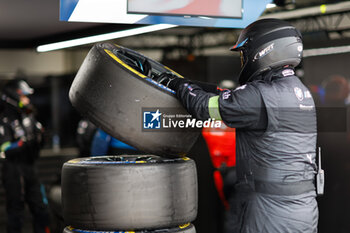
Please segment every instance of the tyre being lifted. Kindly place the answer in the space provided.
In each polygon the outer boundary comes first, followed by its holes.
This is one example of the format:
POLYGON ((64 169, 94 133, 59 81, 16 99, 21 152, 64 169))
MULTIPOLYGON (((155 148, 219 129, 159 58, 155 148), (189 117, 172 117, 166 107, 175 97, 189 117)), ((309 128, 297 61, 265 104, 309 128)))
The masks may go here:
POLYGON ((62 169, 62 188, 63 214, 66 224, 75 228, 104 231, 135 229, 133 230, 170 228, 191 222, 197 217, 197 178, 195 162, 187 157, 171 159, 152 155, 124 155, 122 156, 108 156, 74 159, 65 163, 62 169))
POLYGON ((63 232, 64 233, 197 233, 193 224, 185 224, 177 227, 165 229, 150 230, 130 231, 94 231, 78 229, 71 227, 70 226, 65 228, 63 232))
POLYGON ((88 118, 95 124, 114 137, 146 153, 168 156, 177 157, 186 155, 196 141, 200 131, 195 131, 189 132, 182 129, 170 132, 159 131, 145 132, 143 129, 143 108, 172 109, 176 109, 176 113, 180 115, 189 115, 176 98, 174 91, 159 83, 155 80, 161 80, 163 73, 169 73, 180 77, 180 75, 161 64, 134 51, 117 45, 106 43, 101 43, 93 46, 80 68, 74 80, 69 93, 70 99, 73 105, 80 113, 88 118))

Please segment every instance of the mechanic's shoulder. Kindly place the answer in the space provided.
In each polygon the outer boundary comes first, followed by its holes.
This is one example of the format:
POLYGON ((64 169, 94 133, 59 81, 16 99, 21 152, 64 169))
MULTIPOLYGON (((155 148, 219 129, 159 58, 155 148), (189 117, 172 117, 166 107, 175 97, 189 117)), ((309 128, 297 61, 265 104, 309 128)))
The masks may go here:
POLYGON ((258 82, 254 81, 253 81, 238 87, 232 91, 235 92, 237 94, 243 94, 241 95, 250 94, 259 93, 259 86, 258 82))

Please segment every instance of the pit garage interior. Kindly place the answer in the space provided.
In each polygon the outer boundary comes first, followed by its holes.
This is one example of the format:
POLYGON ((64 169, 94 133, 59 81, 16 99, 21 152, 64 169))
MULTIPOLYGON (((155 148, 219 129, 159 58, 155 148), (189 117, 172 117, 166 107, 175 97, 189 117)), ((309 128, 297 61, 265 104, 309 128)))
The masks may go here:
MULTIPOLYGON (((45 129, 45 143, 41 151, 41 156, 37 164, 39 175, 47 190, 48 195, 59 196, 55 188, 60 182, 61 165, 68 160, 79 156, 76 138, 77 125, 82 116, 71 106, 68 97, 68 91, 77 71, 92 45, 90 44, 48 52, 40 53, 36 51, 37 46, 44 44, 133 28, 140 25, 128 24, 69 22, 59 21, 59 0, 40 0, 25 1, 1 0, 0 5, 0 76, 1 82, 17 77, 24 77, 36 91, 31 100, 37 108, 37 117, 45 129)), ((350 232, 349 212, 350 204, 350 190, 348 182, 350 178, 350 144, 349 119, 350 93, 338 104, 323 106, 324 91, 328 81, 333 75, 344 76, 348 82, 347 86, 342 86, 338 91, 350 89, 350 1, 324 0, 275 0, 264 11, 260 17, 282 19, 288 21, 302 32, 304 44, 304 59, 296 70, 297 74, 310 89, 320 112, 331 109, 339 113, 336 118, 318 120, 318 145, 322 147, 322 164, 326 174, 325 195, 317 198, 320 212, 319 225, 319 233, 350 232)), ((240 60, 238 55, 231 53, 229 49, 237 39, 241 29, 185 26, 179 26, 174 28, 133 36, 111 40, 110 42, 135 50, 164 64, 182 75, 191 79, 219 84, 223 80, 233 79, 237 83, 240 67, 240 60)), ((198 216, 194 222, 198 233, 222 233, 223 208, 215 188, 213 177, 214 170, 204 138, 200 136, 188 155, 197 163, 199 202, 198 216)), ((63 220, 59 215, 60 207, 55 201, 49 200, 53 225, 52 232, 62 232, 63 220)), ((4 191, 0 185, 0 232, 5 232, 6 221, 4 191)), ((26 211, 24 232, 31 232, 31 215, 26 211)))

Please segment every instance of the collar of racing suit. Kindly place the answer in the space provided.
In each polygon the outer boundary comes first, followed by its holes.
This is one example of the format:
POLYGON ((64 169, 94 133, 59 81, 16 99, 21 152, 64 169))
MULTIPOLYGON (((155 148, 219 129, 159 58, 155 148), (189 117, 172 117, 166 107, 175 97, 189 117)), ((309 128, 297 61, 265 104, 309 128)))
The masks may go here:
POLYGON ((293 67, 287 66, 283 66, 285 67, 274 68, 270 70, 264 72, 252 77, 251 80, 251 81, 260 80, 270 82, 276 79, 282 78, 294 75, 295 73, 295 71, 293 67))

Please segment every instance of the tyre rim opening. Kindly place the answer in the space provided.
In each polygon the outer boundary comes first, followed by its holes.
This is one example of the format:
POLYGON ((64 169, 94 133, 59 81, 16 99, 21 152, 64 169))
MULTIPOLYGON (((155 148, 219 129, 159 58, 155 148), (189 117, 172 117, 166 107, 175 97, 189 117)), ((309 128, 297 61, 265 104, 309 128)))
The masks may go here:
POLYGON ((121 47, 120 47, 112 49, 112 53, 129 66, 142 74, 150 78, 156 82, 168 88, 168 84, 166 80, 166 77, 171 76, 179 78, 183 78, 171 70, 166 68, 160 64, 158 64, 152 61, 141 55, 134 52, 121 47))
POLYGON ((181 162, 185 161, 190 160, 188 157, 176 158, 167 158, 154 155, 114 155, 112 156, 102 156, 85 158, 82 160, 76 161, 78 160, 71 160, 70 163, 74 163, 93 164, 102 164, 100 163, 107 164, 130 164, 161 163, 166 163, 181 162))

